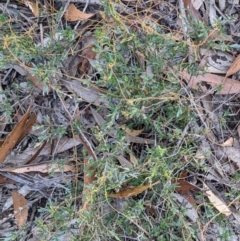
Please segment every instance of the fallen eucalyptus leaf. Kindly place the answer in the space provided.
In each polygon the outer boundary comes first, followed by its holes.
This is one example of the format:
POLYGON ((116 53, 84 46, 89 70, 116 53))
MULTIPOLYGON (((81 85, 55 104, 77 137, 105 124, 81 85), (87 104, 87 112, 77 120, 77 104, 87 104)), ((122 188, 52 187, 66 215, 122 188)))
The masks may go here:
POLYGON ((208 198, 215 208, 221 213, 227 216, 230 216, 232 213, 226 204, 215 195, 205 183, 203 183, 204 188, 207 188, 208 190, 206 192, 208 198))
POLYGON ((224 142, 225 143, 220 144, 220 146, 225 147, 229 147, 233 146, 234 140, 233 136, 232 138, 231 136, 229 139, 224 142))
POLYGON ((90 18, 96 14, 94 13, 92 13, 88 14, 81 11, 77 9, 73 3, 71 3, 68 8, 67 11, 64 16, 67 21, 72 21, 85 20, 90 18))

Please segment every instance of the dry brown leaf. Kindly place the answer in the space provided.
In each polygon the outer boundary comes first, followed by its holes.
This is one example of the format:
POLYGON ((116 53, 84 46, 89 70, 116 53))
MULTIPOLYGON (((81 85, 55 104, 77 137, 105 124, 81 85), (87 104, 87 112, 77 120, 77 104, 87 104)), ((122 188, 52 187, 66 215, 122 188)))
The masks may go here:
POLYGON ((4 141, 0 149, 0 163, 3 162, 6 157, 12 149, 16 144, 18 142, 19 138, 21 135, 25 125, 28 119, 30 111, 30 106, 25 114, 24 114, 22 118, 11 132, 4 141))
POLYGON ((196 201, 193 196, 191 192, 189 191, 190 192, 182 193, 181 194, 190 204, 195 205, 196 203, 196 201))
POLYGON ((65 165, 61 166, 56 164, 54 164, 44 163, 46 164, 32 165, 22 167, 12 168, 6 168, 0 169, 0 171, 5 172, 20 173, 37 172, 45 173, 56 172, 70 172, 68 171, 74 172, 75 169, 74 166, 69 165, 65 165))
POLYGON ((218 94, 235 94, 240 92, 240 82, 238 81, 233 80, 229 78, 225 78, 217 75, 211 74, 208 73, 203 76, 201 75, 196 76, 192 76, 185 71, 179 71, 178 74, 181 77, 187 80, 188 84, 189 87, 196 90, 199 90, 203 92, 208 92, 209 90, 205 85, 201 85, 205 83, 204 82, 211 86, 213 88, 217 88, 215 87, 221 86, 220 90, 215 93, 218 94))
MULTIPOLYGON (((96 122, 99 127, 103 127, 103 126, 105 122, 105 120, 103 118, 94 108, 90 107, 91 111, 92 114, 96 122)), ((116 136, 116 133, 115 134, 116 136)))
POLYGON ((131 162, 129 162, 126 158, 122 156, 118 156, 117 158, 120 163, 122 167, 127 168, 132 168, 132 166, 133 166, 131 162))
MULTIPOLYGON (((81 143, 78 139, 74 138, 62 137, 58 143, 58 141, 54 142, 57 143, 57 146, 54 146, 54 153, 60 153, 65 151, 71 148, 75 147, 81 143)), ((52 144, 48 142, 39 154, 40 156, 44 155, 48 155, 50 154, 52 149, 52 144)), ((38 151, 39 147, 35 147, 37 148, 27 148, 23 153, 30 156, 35 154, 38 151)))
POLYGON ((16 221, 17 219, 17 224, 19 228, 22 228, 23 224, 24 226, 27 220, 28 214, 27 202, 24 196, 20 194, 16 191, 14 191, 11 193, 12 195, 14 209, 14 212, 19 212, 15 215, 16 221))
POLYGON ((88 74, 91 68, 91 64, 90 64, 89 60, 95 60, 96 58, 96 52, 93 51, 93 49, 95 46, 94 44, 95 38, 90 35, 84 39, 84 45, 83 49, 81 53, 81 57, 79 61, 79 70, 80 74, 88 74))
POLYGON ((88 14, 81 11, 77 9, 73 3, 70 3, 66 13, 65 12, 64 16, 67 21, 72 21, 85 20, 90 18, 96 14, 94 13, 88 14))
POLYGON ((45 140, 45 143, 44 141, 40 147, 33 156, 26 161, 27 162, 23 164, 25 165, 29 165, 32 161, 36 159, 42 150, 45 146, 47 142, 45 140))
POLYGON ((179 178, 175 181, 173 181, 179 185, 175 188, 175 191, 185 193, 189 192, 191 190, 196 189, 196 187, 183 179, 187 177, 187 171, 185 170, 183 171, 182 172, 179 178))
POLYGON ((33 3, 27 0, 24 0, 25 5, 30 8, 30 9, 34 15, 34 16, 38 18, 39 17, 39 13, 38 2, 37 0, 36 3, 33 3))
POLYGON ((19 138, 17 143, 18 143, 26 137, 30 132, 32 128, 32 127, 35 123, 37 118, 35 114, 31 114, 29 118, 24 126, 22 130, 22 132, 19 138))
POLYGON ((10 183, 11 184, 16 183, 14 181, 1 175, 0 176, 0 184, 6 184, 10 183))
POLYGON ((234 140, 233 136, 232 138, 231 136, 229 139, 224 142, 225 143, 220 144, 220 146, 225 147, 229 147, 233 146, 234 140))
POLYGON ((145 57, 143 53, 138 50, 136 50, 136 54, 139 62, 141 66, 145 66, 146 57, 145 57))
POLYGON ((240 55, 238 55, 238 56, 231 65, 227 72, 226 77, 228 77, 234 74, 240 70, 240 55))
POLYGON ((130 153, 129 156, 130 154, 130 160, 132 164, 137 165, 138 164, 138 160, 137 159, 134 155, 130 153))
POLYGON ((44 88, 44 84, 40 82, 38 78, 37 77, 32 75, 31 73, 27 71, 27 79, 31 80, 34 84, 36 86, 40 89, 43 90, 44 88))
POLYGON ((101 106, 103 105, 108 106, 109 104, 108 100, 107 99, 102 97, 98 91, 96 89, 89 86, 90 87, 84 87, 81 83, 80 81, 72 79, 70 83, 70 81, 61 81, 62 84, 71 92, 75 93, 81 98, 85 101, 93 104, 97 106, 101 106))
POLYGON ((91 65, 89 61, 89 59, 94 60, 96 55, 96 53, 90 48, 89 48, 85 50, 83 54, 83 51, 82 53, 84 57, 81 57, 79 61, 80 62, 79 66, 79 70, 80 74, 88 74, 91 67, 91 65))
POLYGON ((180 180, 177 180, 178 185, 175 189, 175 191, 182 192, 184 193, 194 189, 196 189, 196 187, 188 182, 184 180, 178 179, 180 180))
POLYGON ((230 216, 232 213, 226 204, 217 197, 204 182, 203 184, 204 188, 206 188, 210 190, 206 191, 207 196, 210 201, 219 212, 227 216, 230 216))
POLYGON ((5 177, 0 175, 0 184, 4 184, 6 182, 6 178, 5 177))
MULTIPOLYGON (((18 193, 19 194, 25 197, 29 194, 32 190, 29 186, 25 185, 23 186, 17 191, 18 193)), ((10 208, 13 204, 13 198, 11 197, 9 197, 5 202, 2 209, 3 212, 10 208)))
POLYGON ((148 185, 133 187, 135 188, 129 188, 118 192, 114 194, 110 194, 106 195, 109 197, 116 198, 122 197, 120 198, 127 197, 131 197, 139 194, 145 191, 149 188, 151 188, 151 186, 149 183, 148 185))
POLYGON ((126 133, 127 134, 130 136, 135 137, 139 135, 143 132, 144 128, 139 130, 132 130, 126 126, 121 126, 121 127, 126 133))

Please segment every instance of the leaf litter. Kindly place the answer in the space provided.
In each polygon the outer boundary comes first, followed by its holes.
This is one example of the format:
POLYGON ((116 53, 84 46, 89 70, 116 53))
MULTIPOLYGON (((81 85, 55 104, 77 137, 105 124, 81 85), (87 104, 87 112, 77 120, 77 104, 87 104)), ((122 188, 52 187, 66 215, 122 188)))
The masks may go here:
POLYGON ((0 151, 0 163, 3 162, 4 162, 4 160, 12 149, 17 143, 22 135, 25 135, 25 132, 23 132, 24 127, 29 117, 30 111, 30 106, 27 111, 24 115, 20 121, 12 131, 6 138, 1 146, 0 151))
POLYGON ((16 191, 12 191, 12 195, 14 210, 15 213, 16 211, 15 219, 16 217, 18 227, 21 228, 26 224, 28 215, 27 201, 26 200, 23 196, 16 191))
POLYGON ((37 172, 45 173, 58 172, 70 172, 68 171, 74 172, 74 166, 67 165, 61 166, 56 164, 52 164, 46 163, 48 164, 32 165, 25 166, 14 168, 4 168, 0 169, 0 172, 5 172, 20 173, 37 172))
POLYGON ((206 194, 209 199, 216 209, 221 213, 222 213, 227 216, 231 215, 232 213, 228 206, 218 197, 213 193, 211 189, 209 189, 209 188, 204 182, 204 188, 207 188, 206 194))
POLYGON ((67 21, 72 21, 85 20, 89 18, 90 18, 96 14, 92 13, 88 14, 81 11, 77 9, 73 3, 71 3, 68 8, 67 11, 64 16, 67 21))
POLYGON ((226 77, 228 77, 234 74, 240 70, 240 55, 237 56, 237 57, 233 62, 229 68, 226 74, 226 77))
MULTIPOLYGON (((24 101, 24 97, 20 100, 14 93, 11 97, 21 109, 29 110, 22 116, 15 112, 18 122, 13 129, 13 123, 7 124, 6 113, 1 114, 1 134, 3 138, 1 143, 0 158, 2 165, 0 171, 5 173, 6 177, 0 176, 3 185, 7 185, 7 179, 24 187, 28 187, 24 183, 28 183, 30 188, 24 188, 29 191, 21 194, 21 189, 12 192, 12 201, 6 205, 5 211, 14 204, 14 210, 18 212, 16 218, 19 229, 27 223, 27 214, 22 207, 27 205, 26 194, 37 192, 41 199, 45 197, 56 189, 62 189, 77 171, 80 178, 75 177, 75 183, 83 183, 84 194, 80 193, 81 205, 75 205, 79 211, 83 207, 88 211, 95 207, 91 205, 91 185, 103 181, 102 176, 94 176, 99 170, 89 165, 93 158, 97 166, 97 160, 108 153, 98 151, 99 139, 95 131, 110 128, 101 141, 116 142, 120 131, 124 138, 125 145, 130 147, 131 153, 125 153, 124 147, 122 153, 113 158, 116 165, 126 173, 133 168, 139 170, 150 161, 142 160, 141 156, 145 149, 160 145, 170 140, 160 140, 153 134, 148 133, 148 129, 141 126, 131 129, 131 119, 126 118, 120 121, 115 121, 111 128, 107 126, 109 114, 103 116, 101 111, 105 109, 107 113, 110 105, 117 102, 117 98, 108 98, 109 90, 97 85, 98 72, 96 71, 99 57, 95 50, 96 39, 93 34, 96 28, 94 25, 106 19, 113 20, 98 9, 103 4, 98 1, 75 1, 64 3, 58 0, 56 5, 61 5, 64 10, 60 19, 55 20, 58 25, 66 24, 74 29, 74 37, 77 43, 68 53, 68 61, 64 61, 58 69, 62 74, 55 77, 51 76, 51 84, 48 94, 44 93, 44 82, 30 72, 22 66, 27 66, 31 63, 14 64, 3 70, 0 77, 4 76, 2 84, 5 88, 11 87, 11 73, 14 72, 16 78, 28 78, 34 85, 32 92, 36 97, 34 101, 34 114, 30 114, 30 110, 24 101), (65 134, 53 136, 51 140, 46 140, 36 143, 35 139, 42 133, 32 130, 32 125, 44 124, 48 128, 66 128, 65 134), (76 120, 81 123, 80 134, 71 134, 70 125, 76 120), (63 162, 59 165, 51 162, 55 158, 63 162), (51 177, 53 171, 58 179, 52 182, 51 177), (62 87, 57 93, 55 84, 62 87), (43 186, 34 182, 41 179, 43 186), (81 153, 83 148, 84 156, 74 154, 81 153), (51 122, 45 122, 49 116, 51 122), (31 141, 36 145, 31 147, 31 141), (64 175, 70 175, 69 179, 64 175), (101 20, 97 23, 99 16, 101 20), (51 185, 47 186, 48 181, 51 185)), ((232 214, 237 221, 237 216, 220 197, 220 193, 214 191, 207 182, 202 182, 207 191, 203 191, 200 187, 199 177, 205 177, 210 182, 216 181, 223 186, 222 189, 231 188, 237 186, 230 183, 231 175, 235 175, 239 168, 239 149, 236 145, 239 138, 236 134, 239 125, 238 104, 238 96, 240 89, 238 78, 239 64, 239 54, 236 50, 230 51, 219 50, 220 46, 208 50, 204 42, 199 44, 200 52, 198 60, 201 66, 205 67, 206 74, 191 75, 184 70, 173 73, 181 79, 182 86, 189 101, 193 99, 197 110, 195 114, 200 124, 199 129, 185 135, 194 136, 196 144, 200 142, 198 153, 190 161, 188 156, 183 154, 183 159, 187 167, 192 161, 203 166, 201 173, 193 173, 196 177, 194 184, 187 181, 187 171, 182 171, 181 176, 170 181, 175 185, 173 200, 179 208, 184 206, 187 216, 193 223, 198 222, 199 227, 210 228, 208 225, 204 226, 203 220, 199 220, 200 212, 196 207, 199 203, 196 193, 202 192, 208 198, 210 203, 221 213, 228 217, 232 214), (236 113, 228 116, 229 110, 236 113), (222 125, 225 120, 227 126, 222 125), (212 105, 207 105, 208 100, 212 105)), ((149 10, 150 16, 147 20, 155 22, 154 15, 166 25, 166 31, 172 28, 170 35, 178 41, 186 41, 189 48, 190 56, 194 51, 194 39, 189 37, 188 32, 180 31, 179 26, 184 27, 183 23, 174 22, 172 15, 179 17, 174 9, 180 7, 173 1, 160 4, 155 1, 151 10, 143 1, 125 1, 111 6, 115 8, 117 18, 124 13, 124 21, 131 26, 132 30, 143 28, 146 34, 154 33, 154 27, 144 25, 145 18, 139 15, 133 20, 135 8, 142 12, 149 10), (175 37, 176 29, 179 34, 175 37)), ((182 0, 184 8, 180 9, 181 14, 185 12, 186 18, 189 22, 191 14, 197 19, 212 27, 213 32, 205 39, 215 39, 215 46, 222 44, 218 41, 235 41, 239 34, 233 25, 229 27, 228 36, 222 36, 215 33, 218 24, 217 20, 219 16, 223 17, 234 14, 235 6, 228 1, 220 1, 182 0)), ((121 189, 114 189, 105 193, 109 200, 118 198, 118 211, 123 211, 127 203, 121 199, 130 201, 144 199, 146 194, 152 190, 152 185, 129 185, 125 180, 121 189)), ((49 6, 52 12, 54 7, 47 4, 43 6, 38 2, 22 1, 30 10, 23 18, 26 25, 32 22, 32 16, 41 19, 43 7, 47 12, 49 6)), ((54 38, 48 37, 48 27, 41 28, 44 21, 40 23, 40 30, 29 29, 29 33, 34 33, 34 39, 38 41, 36 45, 43 49, 49 48, 54 38)), ((153 80, 155 77, 143 49, 137 51, 137 57, 141 66, 153 80)), ((144 233, 148 233, 134 219, 130 220, 144 233)), ((159 195, 156 207, 166 198, 159 195)), ((164 130, 166 124, 161 122, 160 131, 164 130)), ((132 105, 138 102, 134 99, 129 99, 132 105)), ((66 36, 58 35, 62 42, 66 36)), ((159 211, 152 211, 152 215, 158 215, 159 211)), ((144 93, 148 96, 148 89, 143 89, 144 93)), ((6 97, 2 95, 1 104, 6 97)), ((191 55, 186 61, 192 61, 191 55)), ((110 203, 107 208, 112 211, 110 203)), ((164 162, 161 157, 158 162, 164 162)), ((161 184, 160 179, 156 185, 161 184)), ((206 237, 208 232, 203 232, 206 237)), ((59 194, 59 202, 62 201, 59 194)))

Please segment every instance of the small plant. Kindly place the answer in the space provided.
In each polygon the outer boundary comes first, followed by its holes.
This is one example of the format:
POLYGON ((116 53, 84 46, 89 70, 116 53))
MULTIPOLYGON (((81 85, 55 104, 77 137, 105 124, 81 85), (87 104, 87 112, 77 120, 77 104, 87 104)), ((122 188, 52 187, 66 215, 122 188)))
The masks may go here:
POLYGON ((11 122, 12 118, 12 114, 14 111, 12 104, 11 105, 10 100, 11 99, 7 98, 9 94, 7 91, 2 91, 2 93, 0 93, 0 94, 2 97, 2 103, 0 109, 1 115, 4 115, 5 119, 5 122, 11 122))
MULTIPOLYGON (((178 203, 175 194, 179 173, 187 169, 204 171, 202 164, 193 162, 199 144, 191 135, 183 134, 183 129, 190 123, 197 122, 194 111, 184 88, 177 76, 176 71, 183 69, 194 75, 198 75, 198 52, 200 47, 205 44, 210 48, 214 47, 213 33, 223 33, 222 23, 217 21, 215 30, 206 27, 204 23, 189 16, 189 24, 187 34, 194 46, 194 54, 192 63, 186 61, 189 51, 189 45, 183 40, 178 40, 166 34, 166 29, 157 21, 149 19, 145 21, 136 20, 132 25, 130 20, 117 12, 111 1, 103 1, 104 11, 100 13, 102 18, 100 27, 94 32, 95 43, 93 49, 97 55, 94 64, 95 77, 82 82, 88 86, 93 85, 103 91, 109 103, 107 107, 92 106, 97 111, 102 110, 108 113, 104 124, 89 128, 87 134, 93 138, 95 155, 89 155, 88 146, 82 151, 75 149, 65 158, 51 157, 54 164, 58 164, 60 169, 68 159, 74 159, 80 174, 68 186, 68 191, 62 193, 63 198, 59 202, 48 201, 46 206, 38 210, 35 222, 37 229, 36 236, 42 240, 57 240, 67 235, 69 240, 156 240, 160 241, 171 240, 196 240, 201 226, 216 215, 213 206, 208 204, 204 206, 204 218, 193 223, 188 216, 188 210, 178 203), (116 199, 110 196, 135 187, 140 188, 149 185, 144 191, 116 199), (138 136, 132 136, 125 131, 123 125, 133 130, 143 130, 138 136), (84 177, 90 178, 94 175, 92 182, 85 186, 84 177), (119 157, 127 160, 128 166, 121 165, 119 157), (82 159, 87 160, 88 168, 82 166, 82 159)), ((76 34, 69 26, 62 30, 58 26, 59 13, 50 19, 53 25, 51 33, 46 35, 45 42, 38 44, 31 36, 31 32, 19 33, 14 30, 9 19, 4 15, 0 15, 0 26, 3 30, 0 34, 0 67, 17 62, 30 67, 28 71, 44 84, 43 93, 48 98, 50 90, 63 101, 65 96, 73 99, 59 83, 59 71, 76 41, 76 34)), ((32 129, 40 131, 38 142, 51 142, 66 136, 81 136, 80 130, 84 127, 80 119, 69 121, 69 125, 53 125, 50 116, 45 115, 41 124, 32 129)), ((7 121, 11 120, 13 109, 12 102, 5 98, 0 109, 1 113, 5 113, 7 121)), ((11 88, 21 95, 21 86, 15 82, 11 88)), ((232 234, 227 231, 218 235, 226 241, 232 234)), ((206 203, 205 197, 199 193, 196 197, 206 203)), ((7 240, 18 239, 14 232, 7 240)), ((216 219, 224 227, 228 225, 216 219)), ((8 96, 8 91, 1 92, 8 96)), ((234 180, 239 177, 235 173, 234 180)), ((55 173, 50 173, 52 178, 55 173)), ((224 119, 229 113, 225 113, 224 119)), ((226 45, 222 48, 227 49, 226 45)))
POLYGON ((56 73, 58 73, 58 69, 62 66, 62 62, 66 59, 68 52, 68 46, 72 44, 74 40, 75 36, 75 32, 68 27, 65 30, 59 29, 52 30, 52 33, 45 37, 44 47, 40 44, 36 44, 31 36, 31 31, 24 34, 19 34, 12 28, 11 24, 8 19, 5 15, 1 15, 0 20, 3 30, 0 34, 0 67, 9 64, 19 63, 24 66, 32 66, 30 73, 38 78, 39 81, 44 84, 44 92, 48 93, 51 85, 54 85, 50 80, 56 77, 56 73), (36 66, 35 62, 38 62, 36 66))

